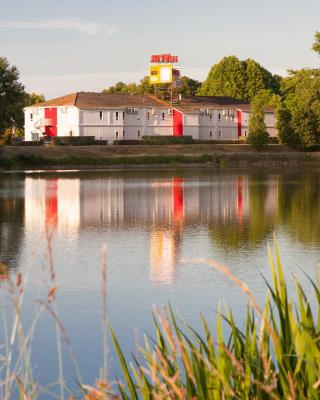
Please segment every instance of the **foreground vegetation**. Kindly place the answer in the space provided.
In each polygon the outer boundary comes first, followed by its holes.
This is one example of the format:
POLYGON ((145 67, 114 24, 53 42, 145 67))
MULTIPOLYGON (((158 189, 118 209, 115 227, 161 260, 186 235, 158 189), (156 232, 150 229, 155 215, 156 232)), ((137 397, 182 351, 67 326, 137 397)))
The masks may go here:
POLYGON ((236 277, 225 267, 212 260, 199 259, 195 261, 212 266, 220 271, 240 287, 248 298, 249 302, 244 331, 237 325, 230 309, 224 313, 219 309, 217 316, 215 330, 211 330, 207 321, 201 316, 203 327, 203 333, 196 332, 189 326, 183 323, 178 323, 170 308, 170 319, 165 311, 155 316, 156 341, 147 340, 141 350, 143 362, 135 360, 130 367, 124 358, 115 335, 112 331, 113 339, 119 356, 126 384, 119 383, 119 390, 123 399, 153 398, 166 399, 259 399, 318 399, 320 382, 320 345, 319 341, 320 327, 320 293, 318 285, 309 279, 316 300, 315 315, 312 311, 310 291, 306 293, 296 280, 296 302, 289 298, 277 247, 275 245, 275 255, 269 254, 272 277, 272 284, 265 282, 268 289, 264 308, 260 308, 247 286, 236 277))
MULTIPOLYGON (((249 298, 244 330, 237 324, 231 310, 227 308, 224 313, 219 307, 214 328, 210 328, 209 324, 201 314, 203 332, 198 332, 182 321, 178 321, 171 308, 154 314, 155 339, 146 339, 131 364, 125 359, 115 333, 111 327, 107 327, 106 311, 103 306, 103 322, 110 331, 119 359, 123 373, 123 379, 115 387, 102 375, 94 387, 83 384, 78 372, 81 398, 94 400, 113 399, 294 399, 318 399, 320 382, 320 287, 308 277, 310 290, 306 293, 296 279, 296 301, 290 299, 279 255, 278 249, 275 243, 274 250, 269 249, 269 257, 272 279, 272 283, 266 282, 267 291, 265 304, 262 309, 246 285, 231 273, 229 269, 213 260, 197 259, 192 262, 208 265, 221 272, 243 291, 244 296, 249 298)), ((33 381, 28 342, 33 333, 23 334, 21 315, 24 283, 19 273, 16 282, 10 282, 9 289, 15 312, 13 327, 7 347, 8 353, 3 355, 0 376, 4 379, 0 384, 2 399, 18 398, 25 399, 37 399, 41 391, 38 385, 33 381), (19 366, 12 369, 12 349, 16 334, 20 339, 19 346, 20 354, 18 358, 19 366)), ((57 288, 49 251, 49 268, 52 284, 46 300, 40 305, 53 316, 56 322, 58 341, 58 359, 61 359, 61 335, 67 340, 63 327, 56 314, 55 299, 57 288)), ((105 301, 106 264, 102 262, 102 297, 105 301)), ((60 398, 64 398, 63 376, 60 376, 60 398)), ((59 372, 63 370, 59 362, 59 372)), ((71 395, 70 399, 77 398, 71 395)))

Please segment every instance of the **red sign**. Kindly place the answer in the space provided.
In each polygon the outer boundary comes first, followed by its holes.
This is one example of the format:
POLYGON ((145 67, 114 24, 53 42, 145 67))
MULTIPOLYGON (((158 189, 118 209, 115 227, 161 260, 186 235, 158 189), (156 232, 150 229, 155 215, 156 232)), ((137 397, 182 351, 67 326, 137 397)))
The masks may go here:
POLYGON ((163 54, 159 55, 152 55, 151 58, 151 63, 178 63, 178 56, 174 56, 170 54, 163 54))

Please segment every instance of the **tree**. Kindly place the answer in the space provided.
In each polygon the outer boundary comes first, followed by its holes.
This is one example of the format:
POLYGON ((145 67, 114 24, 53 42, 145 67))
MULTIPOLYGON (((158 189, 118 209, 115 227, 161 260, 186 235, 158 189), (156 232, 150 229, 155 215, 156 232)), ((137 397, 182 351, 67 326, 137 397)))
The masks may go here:
MULTIPOLYGON (((129 83, 119 82, 112 86, 103 90, 102 93, 112 93, 135 94, 152 94, 156 91, 154 85, 151 85, 149 81, 149 77, 145 76, 138 84, 134 83, 129 83)), ((180 91, 183 95, 195 95, 201 85, 201 83, 189 77, 183 76, 181 79, 182 83, 182 87, 180 91)), ((169 85, 161 84, 157 86, 157 90, 161 91, 163 95, 170 96, 170 90, 168 86, 169 85)))
POLYGON ((254 60, 250 59, 243 61, 234 56, 230 56, 228 57, 224 57, 219 63, 214 65, 211 69, 206 80, 202 85, 198 93, 199 95, 212 96, 228 96, 249 101, 253 101, 254 97, 262 90, 270 90, 274 93, 279 93, 280 80, 279 76, 273 75, 254 60))
POLYGON ((45 98, 43 95, 44 94, 31 93, 27 93, 26 96, 26 106, 31 106, 31 105, 40 103, 45 102, 46 99, 45 98))
POLYGON ((297 71, 289 71, 290 75, 282 81, 281 88, 284 101, 283 102, 287 112, 279 115, 278 123, 287 129, 290 138, 293 131, 297 143, 304 147, 314 144, 320 144, 320 70, 316 69, 304 69, 297 71))
POLYGON ((113 94, 116 93, 120 93, 124 94, 128 93, 128 85, 125 83, 121 81, 119 83, 118 81, 115 85, 103 90, 103 93, 109 93, 113 94))
POLYGON ((183 76, 181 79, 182 86, 181 90, 181 94, 188 96, 195 96, 196 94, 199 90, 202 84, 202 83, 198 81, 193 79, 186 76, 183 76))
POLYGON ((260 91, 259 91, 256 96, 255 96, 253 101, 259 101, 265 107, 273 108, 275 109, 279 106, 281 102, 281 98, 280 95, 274 93, 269 89, 264 89, 260 91))
POLYGON ((313 50, 319 55, 320 55, 320 31, 318 31, 317 33, 316 31, 315 38, 315 42, 312 47, 313 50))
POLYGON ((9 64, 8 60, 4 57, 0 57, 0 138, 7 131, 11 131, 11 135, 13 135, 16 129, 22 128, 24 119, 23 110, 26 100, 26 94, 24 90, 24 86, 19 82, 19 73, 16 67, 9 64))
POLYGON ((262 101, 258 98, 254 100, 251 107, 251 111, 249 123, 249 130, 248 143, 252 145, 255 149, 259 151, 268 144, 269 136, 266 128, 265 119, 264 108, 262 101))
POLYGON ((278 135, 281 142, 282 143, 284 143, 292 145, 297 145, 298 143, 298 138, 291 124, 292 118, 292 116, 290 112, 286 107, 284 103, 282 103, 278 106, 276 115, 277 121, 276 126, 278 131, 278 135))

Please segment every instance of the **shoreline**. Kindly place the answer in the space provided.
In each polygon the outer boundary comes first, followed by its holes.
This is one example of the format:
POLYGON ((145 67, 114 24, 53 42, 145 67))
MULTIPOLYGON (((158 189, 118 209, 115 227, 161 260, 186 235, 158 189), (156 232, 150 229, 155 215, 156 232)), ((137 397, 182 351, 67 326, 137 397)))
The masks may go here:
POLYGON ((14 171, 30 169, 43 170, 76 170, 145 169, 208 168, 220 169, 229 168, 276 167, 313 165, 320 165, 320 153, 299 152, 284 145, 269 145, 263 152, 258 152, 248 145, 193 144, 189 145, 164 145, 92 146, 67 146, 43 147, 32 146, 28 147, 8 146, 0 150, 0 171, 14 171))

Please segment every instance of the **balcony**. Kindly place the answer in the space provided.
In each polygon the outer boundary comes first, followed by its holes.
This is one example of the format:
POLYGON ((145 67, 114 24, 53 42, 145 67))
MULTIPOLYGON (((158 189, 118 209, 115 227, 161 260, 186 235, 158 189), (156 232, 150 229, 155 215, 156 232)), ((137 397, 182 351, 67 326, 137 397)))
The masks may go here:
POLYGON ((42 127, 46 127, 53 126, 53 119, 49 118, 44 118, 40 120, 40 126, 42 127))

